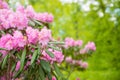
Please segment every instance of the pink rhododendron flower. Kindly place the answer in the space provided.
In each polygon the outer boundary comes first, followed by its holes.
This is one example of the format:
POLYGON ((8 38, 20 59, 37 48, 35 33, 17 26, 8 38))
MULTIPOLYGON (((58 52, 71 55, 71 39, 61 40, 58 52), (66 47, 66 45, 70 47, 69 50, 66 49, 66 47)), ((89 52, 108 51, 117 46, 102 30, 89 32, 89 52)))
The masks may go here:
POLYGON ((40 43, 44 46, 46 46, 48 42, 52 39, 51 32, 51 30, 50 30, 45 27, 42 29, 41 30, 39 33, 39 43, 40 43))
POLYGON ((76 80, 80 80, 80 78, 76 78, 76 80))
POLYGON ((70 57, 66 57, 65 61, 68 63, 72 63, 72 58, 70 57))
POLYGON ((55 76, 54 77, 53 75, 52 80, 57 80, 55 76))
POLYGON ((8 19, 9 15, 13 12, 10 10, 4 9, 0 9, 0 30, 6 29, 10 28, 10 27, 8 19))
POLYGON ((86 69, 88 67, 88 63, 87 62, 83 62, 81 65, 82 68, 86 69))
POLYGON ((32 18, 34 18, 36 13, 35 12, 32 6, 27 6, 26 10, 25 8, 25 12, 27 16, 27 17, 32 18))
POLYGON ((39 30, 38 29, 34 29, 31 27, 27 27, 26 31, 28 39, 28 42, 34 44, 36 44, 38 42, 39 36, 39 30))
POLYGON ((84 54, 88 52, 89 51, 85 48, 80 50, 80 54, 84 54))
POLYGON ((83 42, 82 40, 79 40, 75 41, 75 46, 80 46, 78 47, 82 46, 83 42))
POLYGON ((8 9, 9 7, 7 3, 1 0, 0 1, 0 9, 8 9))
POLYGON ((88 42, 88 43, 85 47, 86 49, 94 51, 96 50, 96 47, 94 42, 88 42))
POLYGON ((20 61, 18 61, 16 65, 15 71, 16 70, 17 72, 20 68, 20 61))
POLYGON ((13 40, 14 46, 15 48, 19 47, 23 47, 27 44, 27 40, 25 36, 23 36, 23 34, 19 31, 15 31, 13 34, 13 40))
POLYGON ((3 59, 8 53, 8 51, 4 50, 0 50, 0 54, 1 52, 2 54, 3 59))
POLYGON ((54 54, 54 58, 52 58, 45 52, 47 51, 43 51, 42 53, 43 57, 41 58, 47 61, 50 61, 52 65, 53 62, 56 62, 61 63, 63 61, 64 57, 64 54, 63 56, 62 52, 54 50, 54 51, 51 49, 48 50, 54 54))
POLYGON ((3 35, 0 39, 0 48, 4 48, 8 50, 12 50, 13 48, 13 39, 11 35, 9 34, 5 34, 7 35, 3 35))
POLYGON ((71 38, 65 38, 65 48, 66 48, 70 47, 75 46, 75 41, 71 38))
POLYGON ((82 60, 80 60, 76 62, 76 64, 81 66, 82 64, 82 60))
MULTIPOLYGON (((56 50, 53 52, 56 60, 56 62, 61 63, 63 61, 64 57, 64 56, 61 51, 56 51, 56 50)), ((54 58, 53 57, 53 59, 54 59, 54 58)))
POLYGON ((16 28, 21 30, 27 27, 28 25, 28 20, 27 16, 19 11, 17 11, 9 15, 8 20, 10 23, 9 23, 11 27, 16 28))
POLYGON ((54 18, 52 14, 44 13, 39 13, 35 15, 35 19, 42 22, 49 23, 53 22, 53 18, 54 18))

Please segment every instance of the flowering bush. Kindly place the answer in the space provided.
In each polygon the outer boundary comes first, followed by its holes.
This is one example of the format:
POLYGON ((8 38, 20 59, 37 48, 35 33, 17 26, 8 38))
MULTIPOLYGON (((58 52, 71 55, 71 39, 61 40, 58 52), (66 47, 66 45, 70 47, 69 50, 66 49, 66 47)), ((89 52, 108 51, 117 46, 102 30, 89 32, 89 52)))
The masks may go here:
MULTIPOLYGON (((27 6, 26 8, 23 6, 21 6, 17 7, 15 11, 9 8, 9 6, 6 2, 0 1, 0 54, 1 52, 0 59, 0 73, 0 79, 4 80, 8 80, 15 79, 19 77, 26 79, 33 79, 37 78, 38 79, 45 80, 45 78, 48 78, 50 80, 52 79, 52 72, 54 71, 53 69, 57 67, 56 63, 60 63, 59 64, 63 61, 64 57, 60 48, 56 45, 49 43, 52 42, 54 43, 56 41, 52 38, 51 31, 52 30, 47 29, 47 25, 52 22, 53 22, 53 18, 52 14, 46 13, 36 13, 32 7, 33 6, 27 6), (36 27, 39 26, 39 28, 36 27)), ((54 76, 53 79, 54 80, 55 80, 54 76)))
MULTIPOLYGON (((88 62, 87 64, 86 60, 90 55, 91 57, 92 52, 96 50, 96 47, 94 42, 88 42, 85 46, 84 48, 83 45, 83 41, 81 40, 75 40, 71 38, 67 37, 66 39, 65 37, 64 43, 65 41, 65 45, 63 47, 63 51, 65 58, 65 64, 62 66, 67 70, 68 74, 67 80, 68 79, 71 73, 75 70, 83 70, 87 69, 88 65, 88 62)), ((79 80, 79 78, 75 79, 77 80, 78 79, 79 80)))
POLYGON ((1 0, 0 1, 0 73, 0 80, 17 80, 18 78, 30 80, 35 80, 33 79, 41 80, 45 80, 49 79, 50 80, 54 80, 59 79, 66 80, 66 79, 60 71, 58 67, 58 65, 60 65, 64 59, 65 58, 66 63, 72 64, 76 66, 81 66, 81 68, 87 68, 88 64, 86 62, 82 62, 82 60, 77 60, 80 59, 84 59, 86 55, 85 53, 91 52, 96 50, 95 44, 93 42, 89 42, 85 47, 86 48, 81 49, 82 44, 82 40, 80 40, 76 41, 71 38, 66 38, 64 42, 57 41, 53 39, 51 32, 48 25, 53 22, 53 18, 52 14, 46 13, 36 13, 32 7, 33 6, 28 6, 26 7, 22 6, 18 6, 15 10, 11 9, 7 3, 1 0), (70 54, 73 53, 75 54, 70 54))

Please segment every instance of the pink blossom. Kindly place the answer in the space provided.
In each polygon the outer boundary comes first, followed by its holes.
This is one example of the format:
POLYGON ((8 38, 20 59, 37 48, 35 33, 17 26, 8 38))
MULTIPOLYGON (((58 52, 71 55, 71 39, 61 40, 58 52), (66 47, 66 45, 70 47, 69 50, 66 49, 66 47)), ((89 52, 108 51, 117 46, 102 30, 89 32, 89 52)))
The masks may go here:
POLYGON ((60 63, 64 60, 64 56, 61 51, 56 51, 56 49, 53 53, 55 56, 56 62, 60 63))
POLYGON ((48 42, 52 39, 51 32, 51 30, 50 30, 45 27, 42 29, 41 30, 39 33, 39 43, 43 44, 42 45, 42 46, 46 46, 48 42))
POLYGON ((52 80, 56 80, 56 77, 54 76, 53 75, 52 80))
POLYGON ((75 46, 77 46, 81 47, 83 43, 83 41, 82 40, 79 40, 75 41, 75 46))
POLYGON ((4 50, 0 50, 0 54, 1 52, 3 59, 8 53, 8 51, 4 50))
POLYGON ((43 51, 42 53, 43 57, 41 58, 47 61, 50 61, 52 65, 53 62, 56 62, 61 63, 63 61, 64 57, 64 56, 61 51, 58 51, 54 50, 54 51, 51 49, 48 50, 54 54, 54 58, 52 58, 45 52, 47 51, 43 51))
POLYGON ((80 60, 75 63, 80 66, 82 65, 82 60, 80 60))
POLYGON ((0 39, 0 48, 4 48, 8 50, 12 50, 13 48, 13 37, 9 34, 5 34, 7 35, 3 35, 0 39))
POLYGON ((34 18, 36 13, 35 12, 32 6, 27 6, 26 10, 25 8, 25 12, 27 16, 27 17, 32 18, 34 18))
POLYGON ((10 27, 8 19, 9 15, 13 12, 10 10, 4 9, 0 9, 0 30, 6 29, 10 28, 10 27))
POLYGON ((86 49, 94 51, 96 50, 96 47, 94 42, 88 42, 86 46, 85 47, 86 49))
POLYGON ((88 52, 89 51, 85 48, 80 50, 80 54, 84 54, 88 52))
POLYGON ((27 27, 26 31, 28 39, 28 42, 34 44, 36 44, 38 42, 39 36, 38 38, 39 34, 39 30, 38 29, 34 29, 31 27, 27 27))
POLYGON ((80 80, 80 78, 76 78, 76 80, 80 80))
POLYGON ((19 5, 16 10, 16 12, 19 12, 25 14, 25 10, 24 6, 20 5, 19 5))
POLYGON ((18 61, 16 65, 15 71, 16 70, 17 72, 20 68, 20 61, 18 61))
POLYGON ((75 46, 75 41, 71 38, 67 38, 69 37, 65 38, 65 48, 67 48, 75 46))
POLYGON ((53 22, 53 18, 54 18, 52 14, 44 13, 39 13, 35 15, 35 19, 36 19, 42 22, 49 23, 53 22))
POLYGON ((70 57, 66 57, 65 61, 68 63, 72 63, 72 58, 70 57))
POLYGON ((19 47, 23 47, 27 44, 27 40, 25 36, 23 36, 23 34, 19 31, 15 31, 13 34, 13 39, 14 47, 17 48, 19 47))
POLYGON ((7 3, 1 0, 0 1, 0 9, 8 9, 9 7, 7 3))
POLYGON ((87 62, 83 62, 81 65, 82 68, 86 69, 88 67, 88 63, 87 62))
POLYGON ((16 28, 21 30, 27 27, 28 25, 28 20, 27 16, 23 13, 19 12, 21 11, 17 11, 9 15, 8 19, 9 23, 12 28, 16 28))

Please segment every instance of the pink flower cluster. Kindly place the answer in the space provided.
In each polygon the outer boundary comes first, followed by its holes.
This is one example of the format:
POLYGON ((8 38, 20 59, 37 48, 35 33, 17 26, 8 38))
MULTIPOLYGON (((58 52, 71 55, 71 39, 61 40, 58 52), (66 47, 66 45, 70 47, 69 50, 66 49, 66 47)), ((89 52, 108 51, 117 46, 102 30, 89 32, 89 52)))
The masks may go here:
POLYGON ((88 63, 86 62, 81 61, 83 60, 75 60, 70 57, 66 57, 65 60, 67 63, 77 66, 81 66, 79 67, 86 69, 88 67, 88 63))
POLYGON ((89 52, 87 51, 95 51, 96 49, 95 43, 93 42, 88 42, 83 49, 80 50, 80 54, 84 54, 89 52))
POLYGON ((48 51, 52 52, 54 56, 52 59, 49 55, 48 55, 46 51, 43 51, 42 54, 44 56, 41 58, 47 61, 50 61, 51 65, 54 61, 55 62, 61 63, 64 59, 64 56, 61 51, 58 51, 50 49, 48 51))
MULTIPOLYGON (((44 44, 45 47, 52 38, 51 33, 51 31, 46 28, 41 29, 41 31, 37 30, 39 29, 34 29, 31 27, 29 27, 27 28, 25 33, 22 33, 22 32, 18 30, 14 31, 12 35, 10 34, 2 35, 2 37, 0 37, 0 48, 5 48, 3 49, 11 50, 19 48, 23 48, 25 45, 34 44, 38 44, 36 43, 43 44, 44 44)), ((3 50, 0 51, 3 55, 7 54, 3 52, 3 50)))
POLYGON ((5 2, 2 1, 4 0, 0 0, 0 9, 8 9, 9 8, 7 3, 5 2))
POLYGON ((78 40, 76 41, 72 38, 67 37, 66 39, 65 37, 65 48, 73 47, 77 46, 81 47, 83 43, 83 41, 82 40, 78 40))
MULTIPOLYGON (((20 6, 16 9, 15 13, 13 10, 7 9, 0 9, 0 30, 8 29, 11 28, 15 28, 16 30, 16 28, 20 30, 22 30, 26 28, 27 26, 28 28, 28 22, 29 22, 31 18, 39 21, 45 23, 49 23, 53 22, 53 15, 52 14, 44 13, 36 13, 32 7, 30 6, 29 6, 26 8, 22 7, 24 6, 20 6)), ((0 2, 0 7, 1 7, 4 2, 2 2, 1 4, 0 2)))
POLYGON ((44 13, 36 13, 32 7, 33 6, 27 6, 27 8, 25 10, 24 7, 20 6, 16 9, 19 11, 27 15, 27 17, 32 18, 41 22, 48 23, 54 22, 53 21, 54 18, 53 15, 46 12, 44 13))

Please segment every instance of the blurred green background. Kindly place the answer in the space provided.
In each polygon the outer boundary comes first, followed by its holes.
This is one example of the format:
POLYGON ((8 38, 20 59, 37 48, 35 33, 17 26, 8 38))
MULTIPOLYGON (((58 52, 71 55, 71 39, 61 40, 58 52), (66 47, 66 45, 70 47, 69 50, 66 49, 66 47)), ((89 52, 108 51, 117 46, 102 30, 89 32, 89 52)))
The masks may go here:
POLYGON ((51 27, 53 35, 56 39, 60 37, 61 38, 63 39, 68 36, 68 37, 72 37, 75 39, 83 39, 85 44, 87 41, 93 41, 96 43, 97 49, 95 53, 88 59, 89 64, 89 68, 85 71, 83 72, 77 71, 73 72, 69 80, 75 80, 76 76, 77 77, 81 78, 81 80, 120 80, 120 0, 29 0, 29 3, 33 5, 34 9, 38 12, 48 12, 53 14, 54 16, 54 21, 52 25, 51 23, 51 27))

